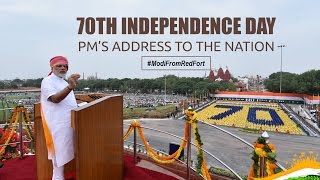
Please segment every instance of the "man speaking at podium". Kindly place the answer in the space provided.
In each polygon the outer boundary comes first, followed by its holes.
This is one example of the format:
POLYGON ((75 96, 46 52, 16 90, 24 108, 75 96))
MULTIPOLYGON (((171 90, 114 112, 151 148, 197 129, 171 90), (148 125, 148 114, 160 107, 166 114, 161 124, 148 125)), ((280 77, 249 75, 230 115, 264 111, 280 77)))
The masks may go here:
POLYGON ((73 90, 77 86, 77 81, 80 77, 80 74, 72 74, 66 82, 65 78, 68 70, 68 60, 62 56, 56 56, 51 59, 50 62, 51 71, 48 76, 43 79, 41 85, 41 110, 42 120, 48 153, 48 159, 51 159, 53 164, 53 173, 52 180, 64 180, 64 165, 74 158, 74 131, 71 125, 71 111, 77 107, 75 96, 73 90))

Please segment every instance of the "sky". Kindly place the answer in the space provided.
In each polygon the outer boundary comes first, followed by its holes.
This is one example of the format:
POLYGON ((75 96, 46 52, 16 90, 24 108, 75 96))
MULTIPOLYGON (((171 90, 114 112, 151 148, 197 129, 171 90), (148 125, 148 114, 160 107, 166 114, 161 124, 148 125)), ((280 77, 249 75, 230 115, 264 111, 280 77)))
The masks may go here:
POLYGON ((111 0, 105 1, 97 0, 86 1, 82 0, 1 0, 0 5, 0 36, 1 42, 0 51, 1 55, 0 62, 0 80, 20 78, 19 79, 41 78, 46 76, 50 70, 49 61, 53 56, 60 55, 66 56, 69 60, 69 73, 79 73, 85 77, 95 75, 99 78, 155 78, 170 74, 182 77, 202 77, 209 74, 209 70, 141 70, 141 56, 211 56, 211 68, 227 67, 233 76, 258 75, 265 77, 281 70, 281 55, 279 45, 286 45, 282 52, 282 71, 299 74, 312 69, 319 69, 320 65, 318 56, 320 37, 320 24, 318 18, 320 14, 320 2, 308 0, 302 1, 277 0, 263 1, 237 0, 224 1, 214 0, 201 0, 197 1, 187 0, 165 0, 159 1, 141 0, 133 1, 111 0), (79 22, 76 17, 117 17, 118 21, 123 17, 199 17, 241 17, 241 31, 245 30, 244 23, 246 17, 276 17, 273 34, 260 34, 248 35, 244 33, 237 35, 214 34, 206 35, 122 35, 118 33, 114 35, 106 34, 78 35, 79 22), (154 52, 136 51, 122 52, 78 51, 78 41, 107 41, 111 42, 122 41, 132 42, 151 41, 188 41, 192 42, 199 41, 232 41, 236 42, 251 41, 274 42, 275 51, 251 52, 206 52, 193 50, 189 52, 177 52, 173 50, 169 52, 154 52))

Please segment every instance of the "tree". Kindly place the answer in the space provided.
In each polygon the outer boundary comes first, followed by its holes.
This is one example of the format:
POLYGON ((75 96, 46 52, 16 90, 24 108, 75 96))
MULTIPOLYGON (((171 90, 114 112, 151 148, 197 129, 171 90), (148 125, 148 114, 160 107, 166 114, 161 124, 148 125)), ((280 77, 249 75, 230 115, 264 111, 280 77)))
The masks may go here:
POLYGON ((5 83, 1 81, 0 82, 0 89, 4 89, 5 87, 5 83))
POLYGON ((300 84, 300 85, 304 86, 304 90, 305 88, 307 92, 305 93, 312 94, 316 94, 320 92, 320 70, 311 70, 306 72, 305 72, 301 74, 299 78, 300 84))
MULTIPOLYGON (((317 94, 320 90, 320 70, 310 70, 299 75, 297 74, 287 72, 283 72, 282 75, 282 82, 281 89, 282 87, 282 92, 293 93, 294 93, 317 94)), ((264 84, 266 88, 268 91, 275 92, 279 92, 280 88, 280 72, 276 72, 278 73, 272 73, 269 77, 269 78, 265 80, 264 84)))
POLYGON ((41 83, 43 79, 44 78, 39 78, 37 79, 28 79, 23 82, 22 86, 25 87, 36 87, 40 88, 41 87, 41 83))
POLYGON ((173 92, 177 94, 190 94, 192 91, 192 82, 191 82, 186 79, 182 80, 181 80, 176 83, 173 88, 173 92))
POLYGON ((215 93, 219 88, 219 84, 216 82, 212 82, 210 83, 209 83, 208 87, 207 87, 210 93, 215 93))

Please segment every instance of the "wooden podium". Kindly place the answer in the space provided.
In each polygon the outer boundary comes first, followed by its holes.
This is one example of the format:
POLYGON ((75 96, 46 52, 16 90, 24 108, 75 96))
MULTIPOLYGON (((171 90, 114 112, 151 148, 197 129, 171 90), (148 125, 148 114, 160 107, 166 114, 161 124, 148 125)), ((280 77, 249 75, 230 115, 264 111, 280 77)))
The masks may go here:
MULTIPOLYGON (((76 173, 77 180, 86 180, 90 179, 99 180, 116 180, 123 179, 123 97, 120 95, 108 95, 104 96, 100 94, 88 94, 84 95, 77 95, 75 99, 90 102, 72 111, 72 125, 75 130, 75 159, 65 165, 65 173, 76 173)), ((49 180, 52 176, 52 162, 48 158, 42 123, 40 109, 40 103, 35 104, 34 118, 35 122, 35 147, 36 153, 37 175, 37 180, 49 180)))

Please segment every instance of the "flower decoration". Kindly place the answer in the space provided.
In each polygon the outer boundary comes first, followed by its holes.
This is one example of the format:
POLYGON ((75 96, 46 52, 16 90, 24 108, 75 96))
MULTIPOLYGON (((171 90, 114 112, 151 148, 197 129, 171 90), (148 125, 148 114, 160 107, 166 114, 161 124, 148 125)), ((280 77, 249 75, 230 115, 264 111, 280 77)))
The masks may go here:
MULTIPOLYGON (((20 156, 19 147, 18 149, 18 144, 20 141, 20 135, 16 130, 17 124, 18 126, 19 117, 22 117, 21 121, 27 128, 22 131, 22 141, 26 141, 28 135, 29 139, 33 139, 32 130, 33 129, 29 127, 31 121, 30 120, 29 116, 26 109, 22 106, 15 106, 14 111, 9 124, 3 128, 0 128, 0 160, 2 159, 6 159, 15 158, 19 156, 20 156), (22 116, 19 115, 22 113, 22 116)), ((27 146, 28 144, 23 142, 22 151, 24 154, 30 152, 30 150, 27 146)))
POLYGON ((197 114, 190 106, 186 111, 186 122, 191 123, 193 130, 195 138, 195 144, 196 144, 198 149, 197 152, 197 158, 198 162, 196 168, 197 168, 197 172, 198 174, 202 174, 205 178, 206 179, 211 179, 210 174, 209 174, 205 159, 204 158, 203 150, 201 149, 203 145, 199 131, 197 125, 197 114))
POLYGON ((260 136, 254 144, 254 149, 252 153, 252 157, 253 163, 252 167, 250 169, 248 177, 249 180, 254 178, 258 178, 261 170, 260 158, 266 158, 265 165, 265 170, 267 174, 267 176, 270 176, 277 173, 281 171, 281 169, 275 164, 276 162, 276 156, 275 147, 272 143, 267 143, 265 138, 261 137, 260 136))
POLYGON ((15 131, 10 130, 9 128, 5 127, 0 132, 2 132, 0 140, 0 144, 4 146, 1 146, 0 149, 0 159, 8 159, 17 157, 19 154, 16 142, 19 142, 19 136, 17 132, 15 131))
POLYGON ((191 124, 194 132, 195 138, 195 144, 197 145, 198 149, 198 157, 197 172, 202 174, 205 179, 211 179, 211 177, 208 171, 208 170, 205 159, 204 158, 203 151, 201 148, 203 144, 197 127, 197 119, 196 121, 197 113, 190 108, 186 111, 186 116, 185 129, 184 136, 183 140, 182 140, 179 148, 177 151, 170 155, 160 155, 152 149, 143 133, 142 127, 141 127, 140 123, 135 120, 132 121, 130 126, 126 132, 123 137, 123 140, 127 139, 135 127, 137 129, 141 139, 146 148, 147 152, 151 158, 155 161, 159 163, 171 163, 175 161, 178 159, 182 151, 186 146, 188 138, 190 138, 189 132, 190 124, 191 124))

